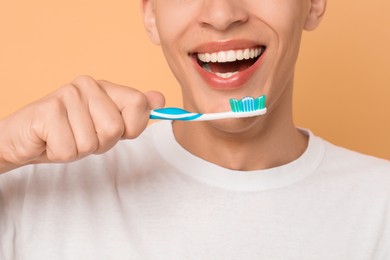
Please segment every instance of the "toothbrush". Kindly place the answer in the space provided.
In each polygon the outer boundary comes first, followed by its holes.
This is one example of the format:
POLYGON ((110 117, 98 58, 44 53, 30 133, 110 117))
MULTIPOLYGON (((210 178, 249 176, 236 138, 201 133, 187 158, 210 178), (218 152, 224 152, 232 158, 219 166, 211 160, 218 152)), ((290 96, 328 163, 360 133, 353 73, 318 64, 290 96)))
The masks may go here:
POLYGON ((264 115, 267 111, 265 103, 266 99, 265 95, 256 98, 250 97, 245 97, 241 99, 230 99, 231 111, 226 112, 214 113, 207 113, 203 114, 190 112, 180 108, 174 108, 176 107, 158 109, 152 110, 150 115, 150 119, 174 120, 191 121, 205 121, 222 119, 233 118, 238 118, 251 117, 260 115, 264 115))

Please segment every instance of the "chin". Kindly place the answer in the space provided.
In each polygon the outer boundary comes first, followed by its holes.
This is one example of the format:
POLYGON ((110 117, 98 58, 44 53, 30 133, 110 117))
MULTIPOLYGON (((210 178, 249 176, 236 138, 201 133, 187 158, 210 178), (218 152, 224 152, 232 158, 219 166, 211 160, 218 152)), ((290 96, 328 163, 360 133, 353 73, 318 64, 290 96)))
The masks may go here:
POLYGON ((264 124, 264 116, 260 116, 256 117, 244 118, 226 119, 204 122, 218 132, 223 133, 229 135, 233 135, 236 137, 239 135, 243 135, 249 133, 256 133, 264 124))

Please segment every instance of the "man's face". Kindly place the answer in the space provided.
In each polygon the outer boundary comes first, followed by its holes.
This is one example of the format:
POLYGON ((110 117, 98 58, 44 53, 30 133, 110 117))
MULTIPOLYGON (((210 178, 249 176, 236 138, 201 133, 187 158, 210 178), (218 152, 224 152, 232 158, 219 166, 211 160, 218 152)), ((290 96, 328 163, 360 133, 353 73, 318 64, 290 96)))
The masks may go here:
POLYGON ((298 54, 302 29, 313 29, 318 23, 320 12, 316 16, 312 14, 313 2, 324 2, 325 0, 150 0, 144 0, 145 22, 147 28, 153 41, 161 46, 170 67, 182 88, 184 105, 186 109, 204 113, 209 112, 220 112, 229 110, 229 97, 241 98, 245 96, 259 96, 263 94, 267 95, 267 106, 271 108, 281 103, 285 96, 289 95, 293 80, 294 65, 298 54))

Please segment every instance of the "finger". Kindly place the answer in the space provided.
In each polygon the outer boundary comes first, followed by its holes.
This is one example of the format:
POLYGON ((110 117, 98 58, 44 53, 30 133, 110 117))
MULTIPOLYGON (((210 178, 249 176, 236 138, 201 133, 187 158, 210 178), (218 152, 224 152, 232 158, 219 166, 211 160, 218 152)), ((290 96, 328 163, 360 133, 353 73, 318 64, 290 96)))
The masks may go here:
POLYGON ((137 90, 124 86, 116 85, 112 83, 105 81, 99 81, 99 83, 106 91, 118 108, 122 116, 125 128, 123 133, 122 138, 128 138, 130 139, 135 138, 141 134, 144 130, 148 124, 149 120, 150 110, 149 102, 146 96, 141 92, 137 90))
POLYGON ((149 91, 145 93, 146 98, 147 97, 150 109, 156 109, 161 108, 165 106, 165 98, 161 92, 155 91, 149 91))
POLYGON ((124 133, 124 123, 120 111, 117 106, 107 94, 104 88, 101 87, 96 81, 91 78, 84 76, 76 79, 73 83, 79 89, 83 92, 83 96, 87 99, 89 113, 92 121, 98 142, 98 146, 94 153, 101 153, 105 152, 114 146, 124 133))
POLYGON ((99 140, 96 131, 95 126, 90 113, 89 107, 88 100, 83 94, 79 88, 74 85, 70 84, 62 88, 63 93, 62 95, 67 111, 67 117, 75 140, 77 151, 77 160, 87 155, 95 152, 99 147, 99 140))
POLYGON ((47 107, 51 110, 44 113, 37 113, 45 117, 40 119, 34 127, 36 135, 41 139, 46 142, 46 152, 42 156, 52 162, 62 162, 75 160, 77 156, 77 148, 73 133, 69 123, 65 106, 57 100, 50 100, 48 106, 41 106, 40 109, 47 107))

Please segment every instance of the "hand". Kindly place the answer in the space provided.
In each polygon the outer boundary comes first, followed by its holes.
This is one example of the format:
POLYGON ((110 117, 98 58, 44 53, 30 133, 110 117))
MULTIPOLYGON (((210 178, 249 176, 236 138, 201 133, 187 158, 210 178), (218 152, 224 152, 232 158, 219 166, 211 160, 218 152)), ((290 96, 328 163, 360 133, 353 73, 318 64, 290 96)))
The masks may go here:
POLYGON ((90 154, 104 153, 111 148, 122 138, 135 138, 143 132, 147 125, 149 120, 150 109, 160 108, 164 106, 165 101, 163 95, 158 92, 151 92, 143 93, 131 88, 114 84, 106 81, 97 81, 87 76, 80 76, 71 83, 64 86, 48 96, 30 104, 0 122, 0 173, 31 163, 54 162, 67 162, 77 160, 90 154))

